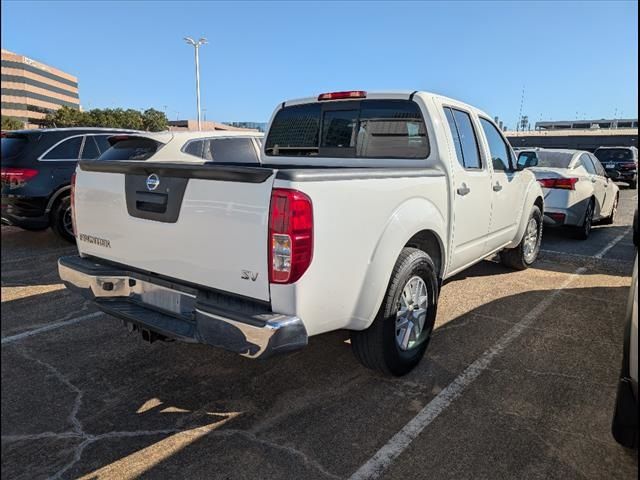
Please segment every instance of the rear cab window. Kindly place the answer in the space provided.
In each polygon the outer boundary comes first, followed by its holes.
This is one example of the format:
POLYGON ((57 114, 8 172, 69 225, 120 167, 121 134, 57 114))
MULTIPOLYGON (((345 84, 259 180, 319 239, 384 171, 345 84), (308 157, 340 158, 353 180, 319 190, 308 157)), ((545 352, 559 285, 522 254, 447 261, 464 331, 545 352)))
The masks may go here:
POLYGON ((116 136, 108 138, 112 146, 98 158, 100 160, 121 160, 142 161, 151 158, 158 150, 162 145, 161 143, 151 139, 142 137, 123 137, 116 136))
POLYGON ((270 156, 357 158, 379 158, 424 159, 429 156, 430 149, 424 120, 418 104, 410 100, 349 100, 343 101, 323 102, 286 106, 276 113, 264 145, 265 155, 270 156))
POLYGON ((455 148, 458 161, 463 168, 468 169, 482 169, 482 165, 477 138, 470 116, 467 112, 446 106, 444 109, 454 143, 455 148))

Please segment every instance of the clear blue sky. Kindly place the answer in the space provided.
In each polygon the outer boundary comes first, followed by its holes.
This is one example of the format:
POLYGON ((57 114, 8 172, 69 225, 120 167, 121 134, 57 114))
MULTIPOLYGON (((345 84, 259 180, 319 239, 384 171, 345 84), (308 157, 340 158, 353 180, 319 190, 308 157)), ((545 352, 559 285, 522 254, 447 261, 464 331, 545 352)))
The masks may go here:
POLYGON ((523 85, 525 89, 524 111, 532 120, 614 116, 636 117, 638 97, 638 2, 543 2, 535 3, 479 2, 437 3, 363 2, 244 2, 56 2, 2 1, 2 47, 62 69, 79 77, 81 103, 84 108, 121 107, 166 109, 169 118, 195 118, 193 50, 182 41, 183 36, 206 36, 211 43, 201 49, 201 75, 203 107, 209 120, 230 121, 267 121, 275 105, 283 100, 337 90, 423 89, 455 97, 499 116, 512 128, 518 116, 523 85))

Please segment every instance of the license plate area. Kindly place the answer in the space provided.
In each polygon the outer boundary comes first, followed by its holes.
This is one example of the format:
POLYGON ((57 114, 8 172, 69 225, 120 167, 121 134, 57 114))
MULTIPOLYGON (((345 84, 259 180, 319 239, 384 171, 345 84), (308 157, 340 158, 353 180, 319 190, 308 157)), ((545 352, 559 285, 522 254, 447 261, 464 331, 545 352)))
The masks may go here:
POLYGON ((608 163, 605 168, 609 169, 613 169, 615 168, 615 164, 613 163, 608 163))
POLYGON ((159 309, 182 316, 191 316, 195 309, 195 295, 175 290, 145 281, 136 280, 136 284, 132 289, 131 297, 138 302, 150 307, 159 309))

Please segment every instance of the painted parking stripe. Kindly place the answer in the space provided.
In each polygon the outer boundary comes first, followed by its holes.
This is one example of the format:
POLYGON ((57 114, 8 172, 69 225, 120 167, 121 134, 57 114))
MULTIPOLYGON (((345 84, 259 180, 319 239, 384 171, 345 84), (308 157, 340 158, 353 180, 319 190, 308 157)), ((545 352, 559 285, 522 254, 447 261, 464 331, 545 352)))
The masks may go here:
POLYGON ((77 323, 87 320, 92 319, 104 314, 103 312, 95 312, 75 318, 69 320, 51 324, 31 330, 14 335, 1 338, 1 344, 3 345, 18 341, 29 337, 77 323))
MULTIPOLYGON (((521 320, 512 327, 492 346, 488 349, 435 397, 414 417, 363 465, 351 476, 350 480, 378 479, 393 462, 411 443, 430 424, 454 402, 464 391, 471 384, 489 367, 493 360, 498 356, 531 325, 576 278, 588 270, 584 267, 580 267, 571 274, 562 284, 539 303, 521 320)), ((630 232, 631 227, 615 238, 596 254, 595 258, 600 259, 626 236, 630 232)))

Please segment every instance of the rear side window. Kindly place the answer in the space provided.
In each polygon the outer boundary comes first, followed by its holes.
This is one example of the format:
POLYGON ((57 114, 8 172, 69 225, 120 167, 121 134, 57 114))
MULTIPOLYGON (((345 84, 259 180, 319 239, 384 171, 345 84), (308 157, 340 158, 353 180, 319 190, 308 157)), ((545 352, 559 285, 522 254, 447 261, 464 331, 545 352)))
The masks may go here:
POLYGON ((99 157, 100 160, 146 160, 153 156, 161 145, 160 143, 147 138, 133 137, 121 140, 112 137, 111 141, 112 145, 108 150, 99 157))
POLYGON ((3 136, 1 139, 0 155, 1 153, 2 158, 7 158, 14 157, 20 154, 26 145, 28 140, 22 136, 3 136))
POLYGON ((93 136, 86 136, 81 156, 82 159, 94 159, 99 156, 99 152, 93 136))
POLYGON ((583 154, 580 158, 581 161, 588 173, 592 174, 596 174, 596 169, 591 159, 587 154, 583 154))
POLYGON ((476 134, 471 121, 469 114, 459 110, 446 107, 444 110, 453 138, 458 161, 464 168, 471 169, 478 169, 482 168, 476 134))
POLYGON ((509 147, 495 126, 489 121, 483 118, 480 118, 481 124, 488 142, 493 168, 496 171, 507 171, 511 170, 511 156, 509 147))
POLYGON ((50 151, 42 158, 45 160, 78 160, 83 137, 79 136, 80 137, 75 137, 65 140, 50 151))
POLYGON ((201 158, 203 157, 203 150, 204 140, 197 140, 188 142, 184 148, 184 152, 191 155, 201 158))
POLYGON ((259 162, 254 145, 250 138, 218 138, 205 141, 204 148, 204 159, 217 163, 236 164, 258 164, 259 162))
POLYGON ((429 154, 429 145, 424 120, 416 102, 405 100, 362 100, 337 102, 315 103, 282 108, 275 116, 265 143, 265 154, 272 156, 314 156, 360 158, 427 158, 429 154))
POLYGON ((94 139, 97 144, 100 154, 104 153, 107 150, 111 147, 111 145, 108 140, 108 135, 96 135, 92 137, 94 138, 94 139))

